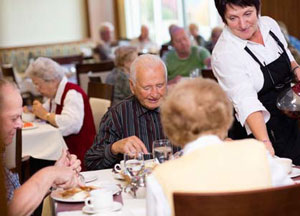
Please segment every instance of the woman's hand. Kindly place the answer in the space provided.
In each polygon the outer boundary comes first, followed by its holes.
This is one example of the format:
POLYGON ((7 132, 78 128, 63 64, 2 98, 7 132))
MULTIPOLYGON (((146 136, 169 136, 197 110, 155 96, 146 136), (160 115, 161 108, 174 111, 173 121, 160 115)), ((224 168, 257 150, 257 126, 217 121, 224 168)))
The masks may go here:
POLYGON ((41 119, 46 120, 47 120, 47 113, 48 113, 47 111, 42 105, 39 101, 35 100, 33 103, 33 105, 32 110, 35 115, 41 119))
POLYGON ((265 145, 267 149, 271 155, 271 156, 275 156, 275 152, 271 142, 270 140, 264 140, 263 142, 265 145))

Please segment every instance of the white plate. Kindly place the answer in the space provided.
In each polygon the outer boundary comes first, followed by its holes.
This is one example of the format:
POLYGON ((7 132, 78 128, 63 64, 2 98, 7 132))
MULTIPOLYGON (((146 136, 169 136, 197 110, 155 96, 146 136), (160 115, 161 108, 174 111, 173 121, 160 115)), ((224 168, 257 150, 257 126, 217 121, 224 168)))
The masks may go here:
POLYGON ((94 181, 98 179, 97 175, 92 174, 88 173, 81 173, 83 176, 86 184, 87 183, 94 181))
MULTIPOLYGON (((58 189, 56 190, 51 192, 51 198, 52 198, 57 201, 66 202, 84 202, 85 200, 89 195, 89 193, 84 191, 76 193, 75 195, 66 198, 61 196, 63 189, 58 189)), ((118 185, 105 182, 98 182, 97 184, 93 185, 93 186, 106 189, 112 191, 113 194, 117 194, 117 193, 121 192, 121 188, 118 185)))
POLYGON ((292 167, 292 172, 288 175, 290 178, 294 178, 295 177, 300 176, 300 169, 298 168, 292 167))
POLYGON ((113 206, 110 208, 105 209, 101 210, 98 210, 96 211, 92 208, 88 206, 84 206, 82 209, 83 212, 89 214, 93 214, 100 213, 109 212, 118 211, 122 208, 122 204, 118 202, 113 202, 113 206))
POLYGON ((22 130, 29 130, 38 128, 38 126, 34 123, 30 122, 34 125, 33 126, 27 127, 23 128, 25 127, 22 127, 22 130))

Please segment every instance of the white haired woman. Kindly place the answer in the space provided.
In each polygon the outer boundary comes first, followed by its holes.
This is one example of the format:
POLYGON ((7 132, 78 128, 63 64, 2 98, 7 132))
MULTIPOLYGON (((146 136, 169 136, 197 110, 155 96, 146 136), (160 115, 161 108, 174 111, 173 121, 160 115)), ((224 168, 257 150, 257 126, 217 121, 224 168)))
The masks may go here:
POLYGON ((43 104, 38 101, 34 101, 33 106, 33 113, 41 119, 45 120, 55 127, 58 127, 62 134, 69 149, 70 153, 75 154, 83 162, 84 155, 87 150, 92 145, 95 134, 95 128, 92 114, 88 98, 84 91, 77 85, 72 83, 69 83, 64 75, 64 70, 59 64, 48 58, 40 57, 30 64, 26 71, 26 75, 31 78, 37 89, 42 95, 49 99, 43 104))
POLYGON ((225 93, 217 83, 211 80, 199 78, 178 83, 170 92, 167 96, 161 107, 161 119, 164 131, 171 142, 176 146, 182 147, 183 155, 181 158, 169 161, 159 165, 155 169, 152 175, 147 178, 147 211, 149 216, 158 215, 175 215, 172 213, 173 203, 173 193, 178 191, 183 192, 216 192, 248 190, 281 185, 292 184, 293 182, 287 175, 283 168, 273 160, 262 142, 252 139, 248 139, 236 141, 223 141, 232 122, 232 106, 225 93))

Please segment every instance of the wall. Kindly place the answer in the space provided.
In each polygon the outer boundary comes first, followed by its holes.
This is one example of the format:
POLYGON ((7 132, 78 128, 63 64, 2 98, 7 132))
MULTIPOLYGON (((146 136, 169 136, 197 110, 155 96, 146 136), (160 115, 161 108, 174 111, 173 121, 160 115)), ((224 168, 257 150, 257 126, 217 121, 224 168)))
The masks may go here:
POLYGON ((81 40, 88 37, 88 25, 86 11, 86 4, 85 0, 0 0, 0 47, 24 46, 71 41, 81 40))
POLYGON ((290 34, 298 38, 300 38, 300 21, 299 23, 300 15, 300 11, 299 13, 300 5, 300 1, 298 0, 262 0, 262 15, 266 15, 270 16, 276 20, 279 21, 283 21, 287 26, 289 33, 290 34))
POLYGON ((93 41, 99 41, 99 36, 98 31, 101 23, 105 21, 111 22, 115 27, 114 3, 114 0, 88 0, 89 19, 90 25, 91 37, 93 41))

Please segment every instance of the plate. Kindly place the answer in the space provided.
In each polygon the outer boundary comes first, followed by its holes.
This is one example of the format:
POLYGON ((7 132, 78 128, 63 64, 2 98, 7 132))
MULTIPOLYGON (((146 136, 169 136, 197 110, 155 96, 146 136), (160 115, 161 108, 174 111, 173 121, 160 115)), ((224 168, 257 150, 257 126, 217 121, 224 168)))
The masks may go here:
POLYGON ((114 200, 113 205, 111 208, 104 209, 102 210, 98 210, 96 211, 92 208, 88 206, 84 206, 82 209, 83 212, 88 214, 92 214, 105 212, 109 212, 118 211, 122 208, 122 204, 118 202, 115 202, 114 200))
MULTIPOLYGON (((87 197, 89 196, 89 192, 85 191, 82 191, 77 193, 72 196, 68 197, 64 197, 61 195, 64 190, 62 189, 59 189, 52 191, 50 197, 51 195, 51 198, 57 201, 66 202, 84 202, 87 197)), ((109 183, 107 182, 100 182, 92 186, 99 188, 104 188, 108 190, 112 191, 113 194, 117 194, 117 193, 121 192, 121 188, 118 185, 109 183)))
POLYGON ((38 127, 35 123, 29 122, 30 123, 33 125, 31 126, 22 127, 22 130, 29 130, 38 128, 38 127))
POLYGON ((97 175, 92 175, 88 173, 81 173, 83 176, 86 184, 87 183, 94 181, 98 179, 97 175))
POLYGON ((51 195, 51 198, 57 201, 66 202, 84 202, 87 197, 89 196, 88 192, 81 192, 77 193, 74 195, 70 197, 62 197, 62 195, 61 194, 63 190, 57 189, 59 190, 52 191, 50 197, 51 195))
POLYGON ((300 169, 298 168, 292 167, 292 172, 288 175, 290 178, 294 178, 295 177, 300 176, 300 169))

